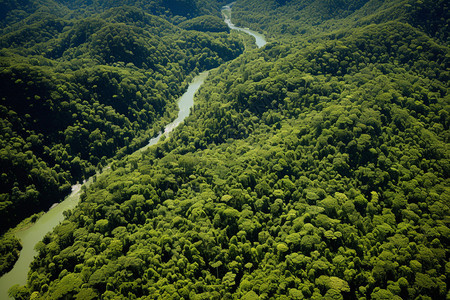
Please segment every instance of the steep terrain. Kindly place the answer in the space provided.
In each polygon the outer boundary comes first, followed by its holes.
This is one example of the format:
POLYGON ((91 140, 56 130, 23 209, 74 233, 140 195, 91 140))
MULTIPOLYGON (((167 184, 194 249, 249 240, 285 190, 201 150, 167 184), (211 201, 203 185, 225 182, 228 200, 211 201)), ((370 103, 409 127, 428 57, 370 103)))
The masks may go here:
POLYGON ((41 6, 21 20, 6 26, 0 36, 0 100, 0 175, 0 232, 4 232, 31 214, 47 209, 70 191, 71 184, 84 179, 103 167, 113 157, 120 157, 142 146, 176 115, 176 99, 181 95, 192 76, 203 70, 213 68, 241 54, 244 48, 238 38, 231 36, 226 28, 215 28, 214 32, 184 30, 162 18, 148 13, 138 7, 123 6, 106 9, 100 13, 92 13, 87 17, 70 18, 62 16, 70 8, 52 7, 59 12, 53 15, 47 11, 50 6, 32 2, 35 7, 41 6))
POLYGON ((328 1, 318 0, 262 0, 257 2, 250 0, 243 0, 235 2, 233 15, 237 24, 264 31, 278 38, 284 37, 290 39, 301 40, 310 35, 337 30, 359 28, 365 25, 383 23, 394 20, 407 23, 414 26, 431 37, 435 38, 448 45, 449 39, 449 6, 446 0, 426 0, 422 1, 408 0, 394 1, 372 0, 360 0, 356 1, 346 0, 332 0, 328 1))
POLYGON ((258 1, 242 0, 233 5, 233 22, 266 31, 273 41, 260 50, 252 50, 215 70, 198 95, 194 112, 172 137, 141 154, 113 161, 111 175, 98 181, 84 194, 78 208, 67 214, 68 218, 38 245, 39 255, 32 265, 27 285, 12 290, 17 299, 104 298, 201 299, 443 299, 449 295, 449 199, 449 84, 448 11, 443 0, 435 7, 428 1, 258 1))

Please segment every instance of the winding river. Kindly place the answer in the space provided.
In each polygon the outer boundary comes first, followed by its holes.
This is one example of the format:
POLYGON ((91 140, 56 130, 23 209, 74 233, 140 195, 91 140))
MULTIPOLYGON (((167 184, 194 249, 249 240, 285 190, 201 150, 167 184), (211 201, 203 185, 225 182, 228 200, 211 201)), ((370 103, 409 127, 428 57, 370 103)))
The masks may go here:
MULTIPOLYGON (((83 185, 79 184, 72 186, 72 191, 70 195, 65 198, 62 202, 55 206, 38 219, 37 222, 25 229, 17 232, 16 235, 21 241, 23 247, 18 260, 11 271, 4 275, 0 279, 0 299, 8 299, 8 289, 15 284, 24 285, 26 284, 29 266, 37 253, 35 249, 35 245, 42 240, 46 233, 50 232, 54 227, 64 220, 63 212, 75 208, 80 199, 81 189, 82 186, 88 187, 93 181, 93 176, 88 181, 83 183, 83 185)), ((164 131, 157 136, 149 140, 148 144, 135 152, 142 151, 151 146, 157 144, 163 134, 167 136, 190 114, 190 110, 194 103, 194 96, 200 87, 204 82, 208 75, 208 70, 196 76, 189 85, 187 91, 179 98, 178 103, 179 110, 178 117, 171 123, 166 126, 164 131)))
POLYGON ((222 7, 222 14, 224 17, 224 21, 228 26, 230 29, 235 30, 241 31, 254 37, 255 39, 255 43, 259 49, 262 47, 267 43, 264 35, 255 31, 251 30, 247 28, 241 28, 234 25, 231 20, 231 9, 234 3, 234 2, 222 7))
MULTIPOLYGON (((8 299, 8 289, 16 284, 25 285, 27 278, 29 266, 36 254, 35 245, 42 240, 46 233, 50 232, 54 227, 64 220, 63 212, 75 208, 79 201, 82 186, 88 187, 93 181, 93 176, 87 182, 72 186, 72 193, 68 196, 60 203, 39 218, 37 222, 25 229, 17 232, 16 235, 21 241, 23 247, 18 260, 11 271, 0 278, 0 299, 8 299)), ((149 144, 138 150, 139 152, 149 147, 158 143, 163 134, 167 136, 171 132, 189 115, 194 102, 194 96, 206 79, 210 71, 205 71, 196 76, 189 85, 188 89, 178 100, 179 113, 176 119, 165 127, 164 131, 157 136, 149 140, 149 144)), ((236 27, 231 21, 231 9, 232 3, 222 8, 225 23, 229 26, 230 29, 242 31, 254 37, 257 47, 261 48, 267 43, 263 35, 249 29, 236 27)))

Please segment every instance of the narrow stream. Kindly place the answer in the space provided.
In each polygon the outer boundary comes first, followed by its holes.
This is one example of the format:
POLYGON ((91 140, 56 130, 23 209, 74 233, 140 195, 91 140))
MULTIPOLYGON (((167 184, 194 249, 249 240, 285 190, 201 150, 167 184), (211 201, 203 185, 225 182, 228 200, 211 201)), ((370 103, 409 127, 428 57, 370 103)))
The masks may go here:
MULTIPOLYGON (((36 254, 35 245, 42 240, 45 235, 61 222, 64 220, 63 212, 75 208, 79 201, 82 186, 88 187, 93 181, 93 176, 86 183, 74 185, 72 188, 72 193, 61 202, 38 219, 38 221, 29 227, 16 233, 16 235, 21 241, 23 247, 18 260, 11 271, 0 278, 0 299, 9 299, 8 292, 9 288, 16 284, 25 285, 27 278, 30 264, 33 260, 36 254)), ((142 151, 155 144, 159 141, 163 134, 167 135, 175 129, 189 115, 194 102, 194 96, 206 79, 210 71, 205 71, 196 76, 189 85, 188 89, 178 100, 179 113, 176 119, 165 127, 164 132, 159 133, 159 135, 149 140, 148 144, 135 152, 142 151)), ((265 45, 266 41, 263 35, 245 28, 240 28, 231 23, 231 7, 228 5, 221 8, 226 22, 230 29, 242 31, 255 37, 256 44, 259 48, 265 45)))

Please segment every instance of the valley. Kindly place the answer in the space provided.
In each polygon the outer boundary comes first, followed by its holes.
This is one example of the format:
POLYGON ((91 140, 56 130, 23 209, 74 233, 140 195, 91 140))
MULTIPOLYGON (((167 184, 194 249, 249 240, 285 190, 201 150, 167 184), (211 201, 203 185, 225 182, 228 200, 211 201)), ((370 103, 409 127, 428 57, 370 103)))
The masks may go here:
MULTIPOLYGON (((165 1, 67 2, 60 0, 52 8, 59 20, 45 24, 31 5, 19 7, 2 19, 1 45, 2 85, 12 87, 2 94, 2 179, 3 212, 15 217, 13 208, 34 200, 37 212, 48 204, 36 204, 47 188, 53 200, 66 193, 72 184, 109 165, 109 171, 82 190, 77 208, 64 213, 65 219, 38 242, 27 280, 9 290, 15 299, 117 299, 439 299, 448 297, 449 199, 449 79, 448 8, 445 1, 409 1, 237 0, 232 6, 232 14, 225 13, 228 25, 263 33, 269 42, 259 49, 252 36, 224 27, 220 9, 230 3, 205 0, 177 1, 177 8, 165 1), (197 92, 189 115, 167 136, 161 135, 157 144, 134 153, 177 117, 176 101, 196 75, 209 69, 208 77, 197 92), (33 32, 27 26, 43 28, 58 39, 42 34, 26 41, 17 37, 33 32), (56 133, 48 129, 54 120, 56 133), (41 117, 52 113, 52 121, 41 117)), ((5 234, 4 254, 18 246, 5 234)), ((4 223, 5 232, 15 223, 4 223)))

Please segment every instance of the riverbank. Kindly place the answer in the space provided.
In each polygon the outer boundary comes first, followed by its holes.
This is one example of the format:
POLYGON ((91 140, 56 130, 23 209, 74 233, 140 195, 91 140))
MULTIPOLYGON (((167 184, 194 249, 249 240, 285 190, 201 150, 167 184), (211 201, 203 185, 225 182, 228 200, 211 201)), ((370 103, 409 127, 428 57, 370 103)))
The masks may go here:
POLYGON ((224 18, 224 22, 227 24, 230 29, 240 31, 252 36, 255 38, 255 43, 258 48, 261 48, 267 44, 267 42, 264 35, 255 31, 251 30, 248 28, 244 28, 238 27, 234 24, 232 23, 231 18, 231 7, 234 2, 232 3, 222 7, 222 14, 224 18))
MULTIPOLYGON (((15 236, 20 239, 22 246, 19 258, 11 271, 7 273, 0 278, 0 298, 4 299, 8 298, 8 289, 14 285, 25 285, 27 277, 29 266, 36 254, 35 245, 49 232, 57 225, 64 220, 64 212, 75 208, 79 201, 81 193, 99 178, 107 175, 111 169, 109 165, 99 173, 91 177, 85 183, 72 186, 72 193, 61 202, 46 213, 42 213, 39 219, 34 223, 26 222, 27 226, 23 226, 19 229, 14 231, 15 236)), ((149 140, 149 143, 145 146, 131 154, 131 156, 144 150, 153 145, 157 144, 163 134, 167 137, 190 113, 190 110, 194 103, 193 99, 195 94, 206 79, 208 75, 208 70, 194 77, 187 90, 178 100, 178 106, 179 110, 177 118, 172 122, 165 126, 164 132, 149 140)))
MULTIPOLYGON (((17 237, 21 239, 23 248, 19 258, 14 267, 11 271, 0 278, 0 298, 8 297, 8 289, 15 284, 25 285, 30 264, 34 258, 36 253, 35 246, 47 233, 64 220, 64 211, 75 208, 80 199, 81 192, 99 177, 108 174, 109 167, 105 167, 102 172, 91 177, 87 182, 72 189, 72 193, 62 202, 46 213, 33 225, 26 230, 17 233, 17 237)), ((194 77, 187 90, 178 100, 178 105, 179 109, 178 116, 173 122, 165 126, 164 131, 160 133, 155 137, 149 140, 148 144, 130 155, 142 152, 149 147, 158 143, 163 135, 167 136, 189 115, 194 103, 194 96, 206 79, 209 71, 205 71, 194 77)), ((257 46, 262 48, 266 43, 264 36, 246 29, 240 28, 225 20, 230 28, 244 32, 255 37, 257 46)))

